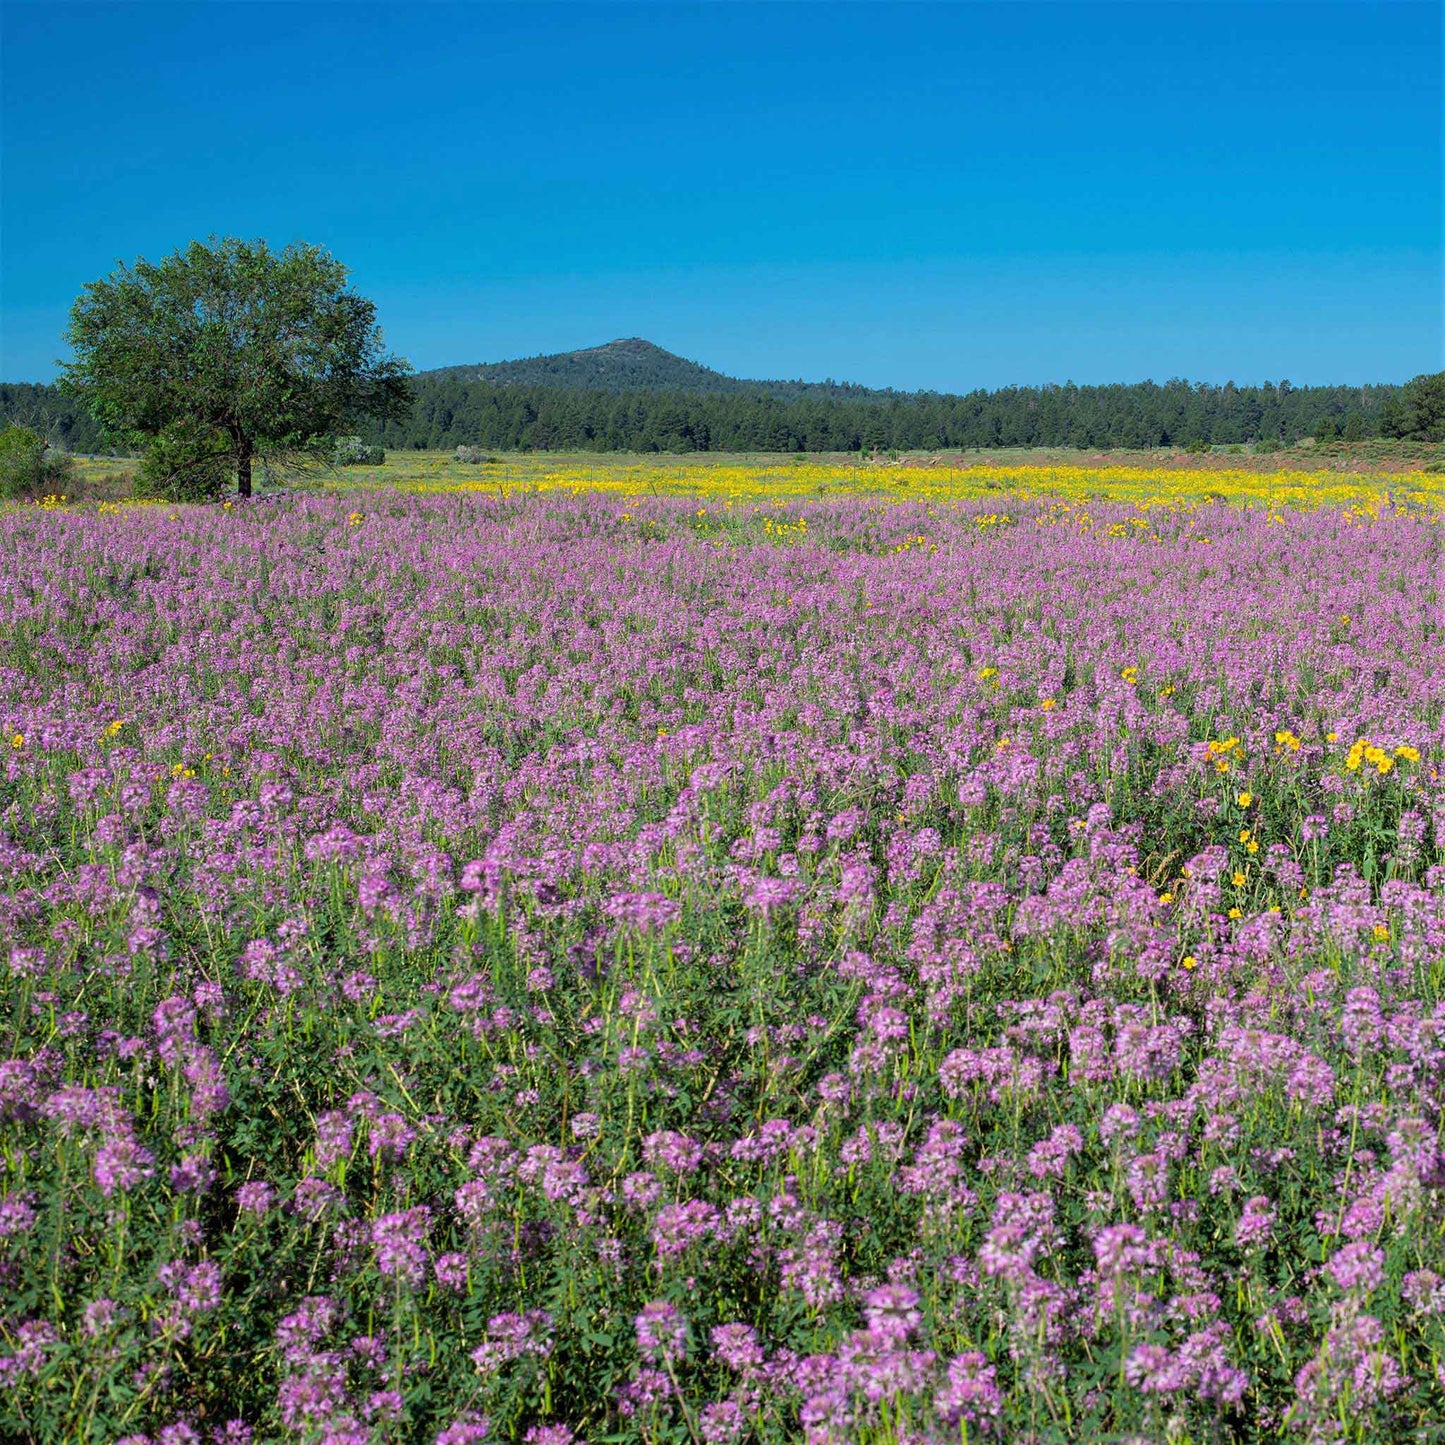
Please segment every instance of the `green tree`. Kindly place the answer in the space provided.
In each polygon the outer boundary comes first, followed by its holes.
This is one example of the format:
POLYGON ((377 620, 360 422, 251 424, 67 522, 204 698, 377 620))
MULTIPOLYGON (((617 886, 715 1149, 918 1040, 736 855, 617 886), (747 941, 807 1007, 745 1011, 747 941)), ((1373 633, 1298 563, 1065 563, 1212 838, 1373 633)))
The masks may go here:
POLYGON ((149 439, 134 485, 135 495, 179 502, 203 502, 217 500, 224 492, 231 473, 232 454, 229 436, 212 427, 184 418, 149 439))
POLYGON ((71 474, 71 458, 51 449, 47 440, 33 429, 22 425, 9 425, 0 430, 0 499, 17 499, 52 491, 64 484, 71 474))
POLYGON ((1381 404, 1378 422, 1380 435, 1385 438, 1398 439, 1408 434, 1410 424, 1408 410, 1400 396, 1392 394, 1384 398, 1381 404))
POLYGON ((1432 442, 1445 441, 1445 372, 1419 375, 1404 385, 1401 395, 1405 428, 1401 434, 1409 437, 1432 442))
POLYGON ((134 445, 176 448, 178 428, 195 440, 223 437, 241 496, 251 495, 252 458, 325 452, 328 437, 352 419, 400 417, 410 406, 407 362, 384 353, 373 304, 347 287, 348 270, 321 248, 297 242, 276 253, 264 242, 212 238, 177 251, 157 265, 140 259, 87 286, 73 307, 67 337, 76 359, 63 368, 62 389, 86 404, 107 432, 134 445))

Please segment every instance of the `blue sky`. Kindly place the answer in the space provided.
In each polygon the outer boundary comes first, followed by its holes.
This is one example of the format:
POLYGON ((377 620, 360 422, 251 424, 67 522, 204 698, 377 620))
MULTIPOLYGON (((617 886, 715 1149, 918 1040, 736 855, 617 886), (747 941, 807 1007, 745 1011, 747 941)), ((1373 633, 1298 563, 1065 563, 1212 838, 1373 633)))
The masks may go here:
POLYGON ((85 282, 212 233, 320 243, 352 268, 354 285, 376 301, 388 344, 420 367, 539 354, 636 334, 733 374, 946 389, 1071 380, 1393 381, 1442 366, 1441 6, 1434 3, 1277 3, 711 4, 81 4, 4 0, 0 203, 0 380, 51 378, 69 306, 85 282))

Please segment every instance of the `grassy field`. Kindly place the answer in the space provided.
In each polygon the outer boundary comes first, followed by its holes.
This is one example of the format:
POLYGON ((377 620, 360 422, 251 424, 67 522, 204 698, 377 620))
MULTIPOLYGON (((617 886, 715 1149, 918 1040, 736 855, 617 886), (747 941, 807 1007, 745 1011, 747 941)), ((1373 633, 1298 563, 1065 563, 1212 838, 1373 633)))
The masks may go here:
MULTIPOLYGON (((1280 507, 1377 506, 1388 500, 1435 507, 1445 495, 1445 473, 1427 472, 1425 459, 1385 447, 1333 454, 1304 450, 1262 456, 1221 452, 1195 456, 1176 453, 1080 453, 1076 451, 1002 451, 983 454, 921 454, 874 461, 850 455, 808 457, 714 455, 662 456, 534 454, 502 455, 482 464, 459 463, 450 453, 393 452, 382 466, 323 470, 282 476, 279 485, 288 490, 399 488, 411 492, 471 492, 504 495, 525 491, 594 491, 627 500, 653 496, 694 496, 717 505, 857 496, 947 504, 1006 498, 1172 505, 1217 501, 1280 507)), ((133 460, 78 459, 75 492, 81 498, 114 500, 125 496, 133 460)))

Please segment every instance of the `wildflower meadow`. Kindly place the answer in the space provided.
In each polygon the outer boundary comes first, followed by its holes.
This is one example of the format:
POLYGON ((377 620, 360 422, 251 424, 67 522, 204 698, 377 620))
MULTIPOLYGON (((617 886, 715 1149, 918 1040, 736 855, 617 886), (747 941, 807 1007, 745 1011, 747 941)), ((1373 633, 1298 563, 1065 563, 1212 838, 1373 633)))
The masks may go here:
POLYGON ((940 475, 882 497, 806 488, 756 498, 635 485, 361 487, 230 506, 13 507, 0 513, 0 967, 0 1438, 102 1445, 570 1445, 970 1445, 974 1442, 1418 1442, 1445 1440, 1445 515, 1428 496, 1257 479, 1252 504, 1010 480, 950 493, 940 475))

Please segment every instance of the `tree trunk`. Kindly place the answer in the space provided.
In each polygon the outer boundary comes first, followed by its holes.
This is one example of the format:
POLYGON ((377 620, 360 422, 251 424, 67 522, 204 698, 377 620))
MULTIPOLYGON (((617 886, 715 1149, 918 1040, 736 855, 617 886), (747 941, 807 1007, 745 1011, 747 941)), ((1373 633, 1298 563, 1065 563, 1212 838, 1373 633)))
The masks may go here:
POLYGON ((238 493, 240 497, 249 498, 252 494, 252 459, 251 454, 248 450, 237 454, 237 473, 238 493))

